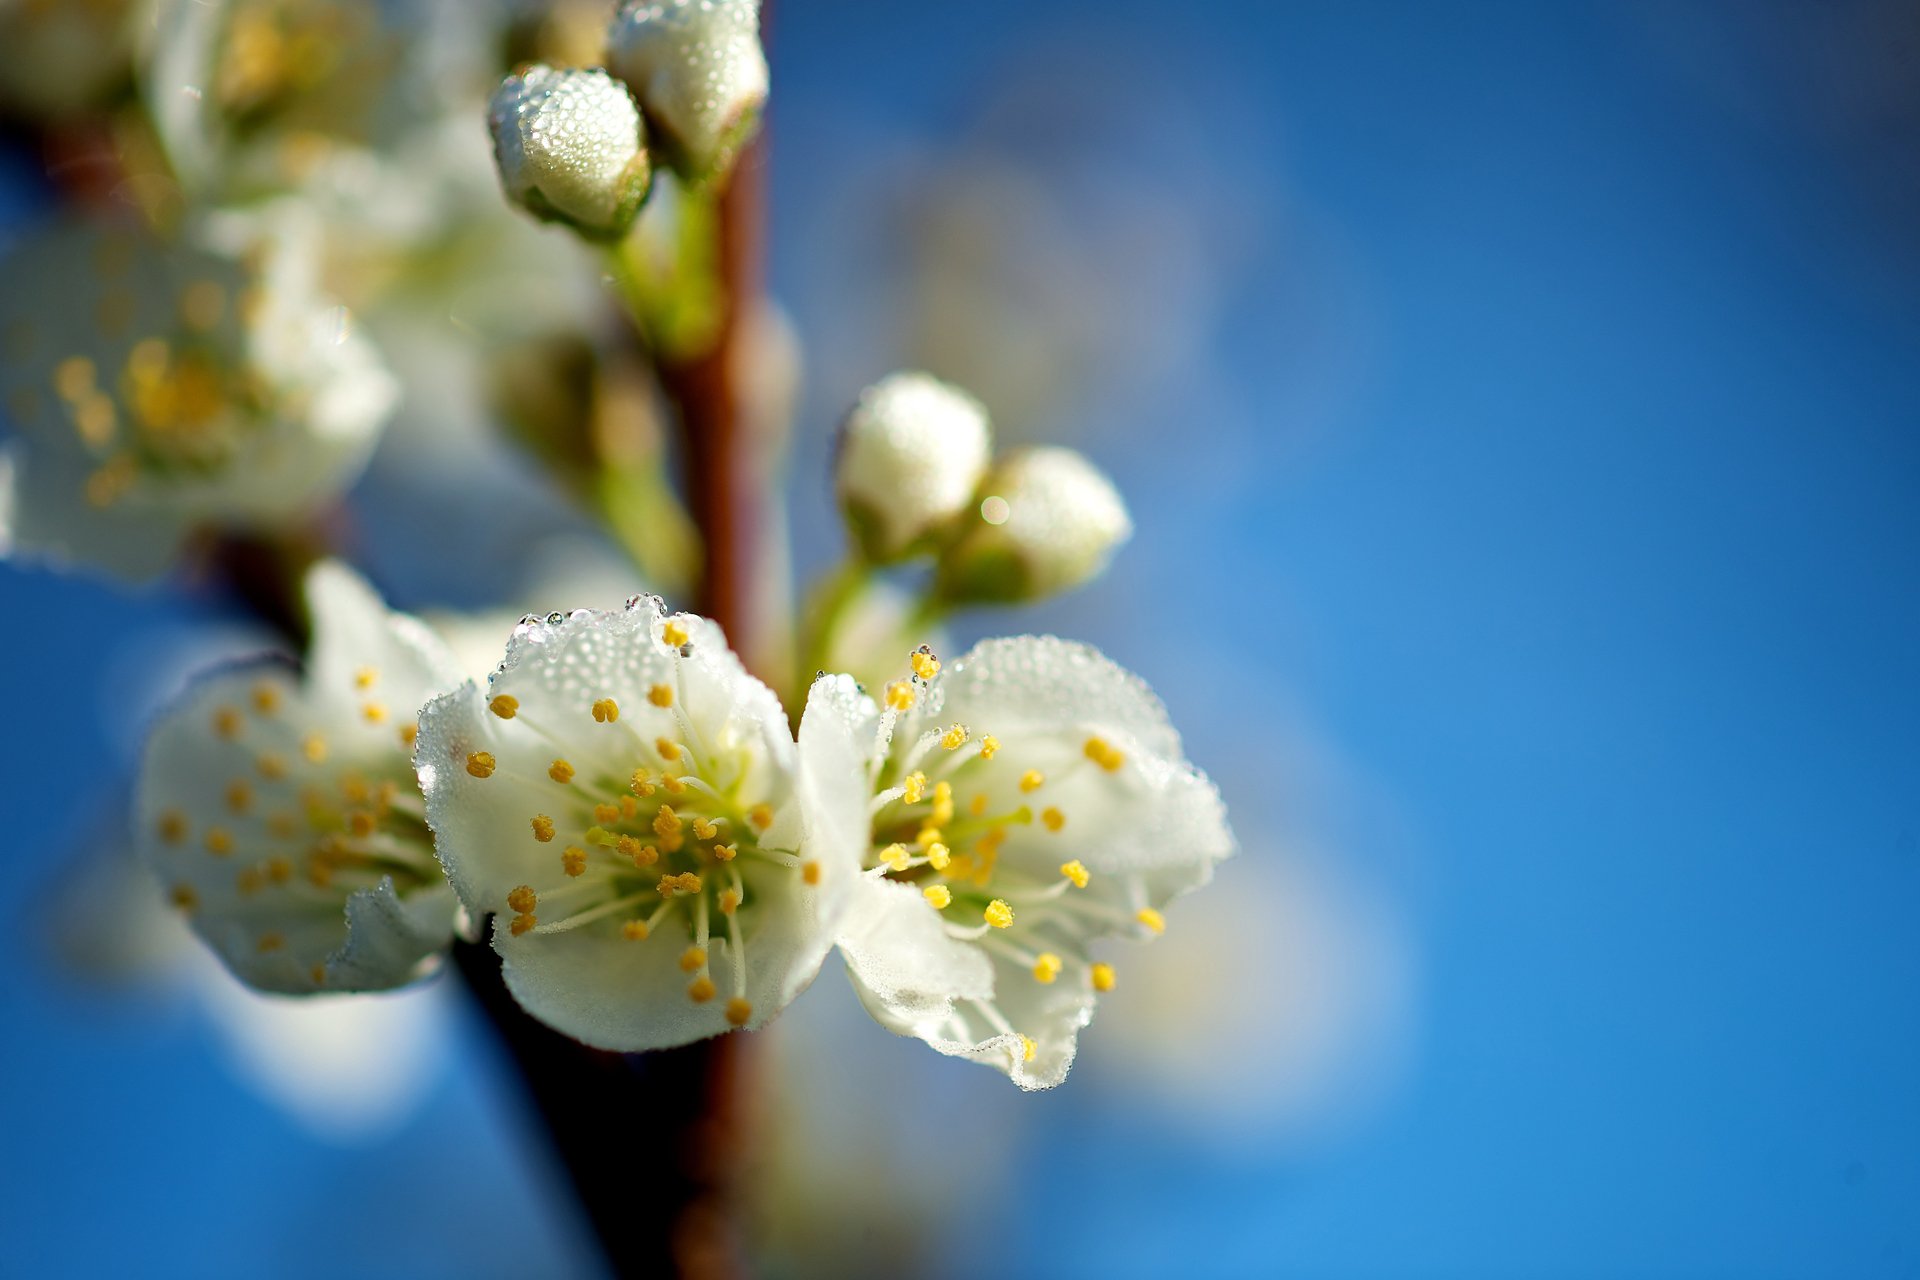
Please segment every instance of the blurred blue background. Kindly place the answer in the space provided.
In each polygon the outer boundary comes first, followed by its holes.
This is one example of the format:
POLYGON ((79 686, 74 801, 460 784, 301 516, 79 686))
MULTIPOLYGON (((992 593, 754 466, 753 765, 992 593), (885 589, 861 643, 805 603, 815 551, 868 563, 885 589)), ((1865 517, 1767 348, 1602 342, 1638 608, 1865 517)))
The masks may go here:
MULTIPOLYGON (((913 1263, 949 1275, 1778 1276, 1920 1274, 1920 819, 1920 606, 1920 77, 1920 13, 1911 4, 1090 4, 785 4, 776 13, 772 280, 808 355, 793 493, 800 562, 824 566, 837 548, 824 483, 827 426, 864 382, 909 357, 976 389, 1011 438, 1069 438, 1113 471, 1139 529, 1103 583, 1018 622, 1088 638, 1149 678, 1226 794, 1247 850, 1210 895, 1304 868, 1363 934, 1360 959, 1287 949, 1290 917, 1259 913, 1187 978, 1223 1003, 1149 1090, 1122 1061, 1151 1051, 1096 1022, 1066 1087, 1031 1099, 863 1026, 847 1033, 959 1130, 975 1097, 1010 1120, 998 1173, 954 1179, 913 1263), (1269 999, 1324 964, 1332 977, 1298 1007, 1269 999), (1299 1039, 1324 1032, 1339 1044, 1300 1068, 1299 1039)), ((179 999, 87 988, 51 960, 46 905, 75 874, 65 861, 129 766, 116 692, 147 644, 198 617, 191 602, 6 567, 10 852, 16 907, 0 942, 0 1206, 12 1274, 591 1275, 592 1260, 481 1028, 449 997, 417 1098, 377 1125, 324 1137, 258 1092, 228 1046, 179 999)), ((949 1134, 922 1118, 889 1139, 938 1170, 949 1134)), ((848 1002, 832 973, 803 1003, 848 1002)))

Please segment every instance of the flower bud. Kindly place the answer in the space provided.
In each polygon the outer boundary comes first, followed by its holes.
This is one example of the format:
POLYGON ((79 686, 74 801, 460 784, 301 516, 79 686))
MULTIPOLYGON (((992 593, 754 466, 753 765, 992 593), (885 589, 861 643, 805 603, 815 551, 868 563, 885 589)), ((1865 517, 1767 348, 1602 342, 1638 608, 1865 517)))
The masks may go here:
POLYGON ((768 91, 768 68, 759 39, 759 0, 624 0, 608 31, 608 66, 629 86, 647 117, 655 145, 676 173, 691 182, 703 181, 724 171, 754 130, 768 91))
POLYGON ((651 174, 641 116, 625 87, 601 70, 559 70, 536 63, 504 80, 489 103, 489 118, 498 169, 507 197, 542 219, 565 223, 593 239, 619 239, 629 230, 649 192, 651 174))
POLYGON ((983 497, 976 515, 941 559, 938 574, 940 595, 950 603, 1005 603, 1038 599, 1081 585, 1103 571, 1114 549, 1131 535, 1132 527, 1125 505, 1109 479, 1079 452, 1057 446, 1019 450, 1002 458, 979 488, 983 497))
POLYGON ((842 425, 836 465, 836 488, 850 531, 868 559, 881 563, 898 559, 926 546, 927 540, 969 505, 990 457, 990 428, 985 409, 969 395, 921 372, 896 373, 866 389, 842 425))

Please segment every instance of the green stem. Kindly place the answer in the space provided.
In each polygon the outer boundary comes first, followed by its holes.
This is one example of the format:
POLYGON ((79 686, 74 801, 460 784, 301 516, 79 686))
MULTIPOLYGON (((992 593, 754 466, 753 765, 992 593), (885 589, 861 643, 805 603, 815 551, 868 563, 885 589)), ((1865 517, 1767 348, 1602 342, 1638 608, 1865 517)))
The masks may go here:
MULTIPOLYGON (((850 608, 863 595, 873 579, 874 566, 855 550, 851 550, 841 565, 815 586, 799 650, 801 660, 796 673, 797 691, 803 695, 816 673, 830 668, 835 645, 850 608)), ((790 700, 790 705, 804 702, 804 696, 790 700)))

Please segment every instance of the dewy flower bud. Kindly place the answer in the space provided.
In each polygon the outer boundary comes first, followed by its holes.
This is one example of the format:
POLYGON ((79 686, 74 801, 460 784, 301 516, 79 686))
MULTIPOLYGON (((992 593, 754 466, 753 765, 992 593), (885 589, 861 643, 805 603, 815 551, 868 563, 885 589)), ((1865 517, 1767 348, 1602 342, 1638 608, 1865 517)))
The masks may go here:
POLYGON ((1132 526, 1123 501, 1109 479, 1081 454, 1067 448, 1043 447, 1013 452, 1000 460, 979 488, 983 498, 969 527, 943 556, 939 568, 939 592, 950 602, 1012 602, 1045 597, 1084 584, 1104 569, 1114 549, 1131 535, 1132 526))
POLYGON ((544 220, 563 222, 594 238, 617 239, 628 231, 650 191, 651 172, 640 114, 625 87, 601 70, 559 70, 536 63, 505 79, 490 100, 489 119, 498 170, 508 198, 544 220))
POLYGON ((850 530, 868 558, 882 563, 909 554, 969 505, 990 457, 990 428, 985 409, 969 395, 921 372, 894 373, 865 391, 842 425, 836 464, 836 487, 850 530))
POLYGON ((688 181, 703 181, 724 171, 754 130, 768 91, 768 68, 759 39, 759 0, 624 0, 608 32, 608 65, 628 85, 647 117, 657 147, 674 170, 688 181))

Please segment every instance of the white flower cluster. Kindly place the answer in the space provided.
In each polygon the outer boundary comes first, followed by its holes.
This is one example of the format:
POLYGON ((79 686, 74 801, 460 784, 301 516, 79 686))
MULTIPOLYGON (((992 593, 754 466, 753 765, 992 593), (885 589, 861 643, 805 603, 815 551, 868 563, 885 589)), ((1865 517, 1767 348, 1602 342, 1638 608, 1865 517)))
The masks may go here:
POLYGON ((539 218, 567 224, 592 239, 618 240, 628 232, 648 194, 654 160, 695 184, 722 176, 754 130, 768 92, 768 69, 759 39, 759 0, 626 0, 614 15, 607 37, 607 69, 559 69, 535 63, 506 78, 494 95, 488 114, 497 166, 507 198, 539 218))
POLYGON ((1063 1080, 1098 996, 1118 981, 1108 939, 1151 940, 1171 899, 1205 882, 1234 845, 1215 789, 1184 758, 1178 737, 1145 685, 1088 647, 1033 635, 987 642, 947 665, 922 648, 876 702, 844 675, 815 681, 796 736, 775 693, 746 672, 714 624, 638 596, 621 609, 524 618, 490 678, 453 685, 444 655, 418 624, 390 615, 344 570, 322 565, 309 585, 318 637, 304 684, 272 667, 207 676, 155 730, 140 793, 140 844, 198 930, 246 981, 280 991, 396 986, 422 971, 451 934, 452 906, 429 849, 475 925, 488 919, 510 991, 531 1014, 591 1046, 626 1051, 661 1048, 767 1022, 798 995, 838 945, 863 1003, 887 1028, 1001 1070, 1026 1089, 1063 1080))

